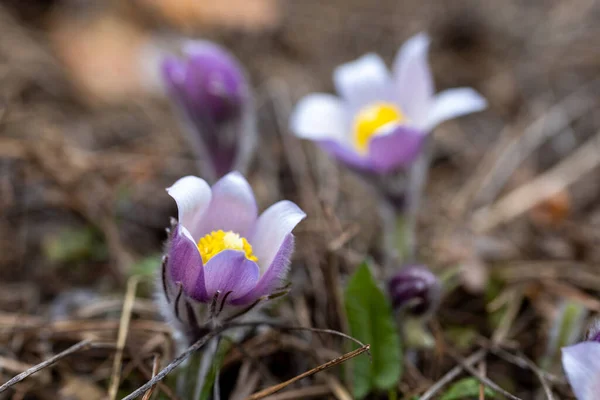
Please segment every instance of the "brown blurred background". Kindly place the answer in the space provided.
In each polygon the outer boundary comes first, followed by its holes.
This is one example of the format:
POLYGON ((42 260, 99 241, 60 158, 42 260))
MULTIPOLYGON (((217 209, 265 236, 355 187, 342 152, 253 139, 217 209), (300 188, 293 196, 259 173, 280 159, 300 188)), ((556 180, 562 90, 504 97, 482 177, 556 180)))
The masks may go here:
MULTIPOLYGON (((185 174, 199 174, 162 89, 156 65, 181 35, 213 40, 229 48, 247 67, 256 93, 260 143, 249 177, 262 208, 282 197, 297 201, 310 217, 299 227, 291 297, 274 312, 294 324, 343 329, 338 292, 345 277, 367 253, 378 258, 381 240, 374 201, 363 184, 309 143, 300 143, 287 132, 287 117, 295 101, 308 92, 333 90, 331 72, 336 66, 373 50, 390 62, 401 43, 416 32, 427 31, 432 37, 431 61, 438 89, 472 85, 490 101, 487 111, 446 123, 436 130, 436 156, 420 223, 420 257, 443 276, 458 268, 457 281, 451 285, 433 325, 439 347, 406 372, 401 388, 418 395, 454 363, 444 356, 444 347, 470 335, 460 349, 466 351, 492 335, 536 360, 546 354, 552 327, 564 301, 577 301, 591 314, 600 310, 600 185, 597 150, 599 130, 600 4, 593 0, 520 2, 356 0, 219 0, 144 0, 95 2, 86 0, 4 0, 0 6, 0 343, 0 377, 9 377, 87 334, 107 340, 115 337, 117 324, 109 331, 76 334, 52 321, 107 320, 118 318, 120 307, 89 310, 90 303, 123 298, 126 280, 134 274, 151 276, 157 264, 169 219, 177 210, 163 189, 185 174), (502 327, 491 321, 489 303, 498 298, 496 305, 515 308, 513 319, 502 327), (544 188, 558 183, 559 189, 539 197, 544 188), (472 329, 454 338, 458 326, 472 329)), ((109 372, 104 365, 113 353, 100 352, 17 388, 15 398, 93 398, 92 391, 102 398, 109 372)), ((277 342, 266 358, 267 377, 260 375, 255 388, 308 369, 303 349, 263 335, 256 346, 277 342)), ((150 277, 141 292, 134 318, 156 322, 156 328, 130 331, 131 353, 144 348, 144 361, 152 368, 146 339, 161 336, 165 361, 172 345, 150 302, 150 277)), ((488 364, 488 373, 511 392, 529 400, 540 388, 534 374, 497 357, 488 364)), ((147 376, 135 362, 122 387, 133 389, 147 376)), ((224 380, 236 383, 245 358, 238 354, 224 380)), ((323 397, 335 392, 328 379, 314 378, 308 385, 323 385, 323 397)), ((556 393, 569 393, 557 364, 556 393)), ((316 347, 340 349, 339 342, 323 339, 316 347)))

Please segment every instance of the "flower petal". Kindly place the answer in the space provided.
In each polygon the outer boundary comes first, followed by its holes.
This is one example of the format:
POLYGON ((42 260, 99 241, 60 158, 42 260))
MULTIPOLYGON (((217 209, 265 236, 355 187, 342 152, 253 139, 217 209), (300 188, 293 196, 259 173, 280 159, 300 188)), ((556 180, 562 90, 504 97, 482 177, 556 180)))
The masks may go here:
POLYGON ((196 245, 186 228, 179 223, 176 227, 168 248, 167 276, 162 278, 167 280, 165 290, 172 292, 178 282, 182 284, 184 292, 189 296, 199 301, 205 301, 207 297, 204 282, 203 266, 201 257, 196 245))
POLYGON ((562 349, 562 364, 572 388, 578 400, 595 400, 600 392, 600 343, 594 342, 582 342, 562 349))
POLYGON ((419 155, 423 144, 427 136, 420 130, 403 125, 395 126, 388 134, 374 136, 369 144, 368 159, 372 169, 379 173, 386 173, 398 168, 409 166, 419 155))
POLYGON ((211 201, 211 189, 207 183, 203 179, 193 176, 187 176, 178 180, 170 187, 166 189, 169 195, 176 201, 178 209, 178 220, 189 232, 194 240, 199 240, 196 234, 198 230, 198 222, 211 201))
POLYGON ((212 299, 216 292, 219 291, 224 295, 229 292, 233 292, 227 297, 228 303, 243 296, 255 287, 260 275, 259 268, 255 262, 248 260, 243 252, 235 250, 224 250, 219 253, 209 260, 204 268, 204 276, 208 299, 212 299))
POLYGON ((281 285, 282 281, 286 276, 288 272, 290 261, 294 248, 294 238, 292 234, 288 234, 280 247, 271 264, 253 289, 244 296, 234 301, 233 304, 240 305, 252 303, 262 296, 270 294, 281 285))
POLYGON ((206 234, 216 230, 231 231, 239 234, 244 237, 248 236, 256 221, 258 212, 254 195, 252 189, 246 179, 238 172, 231 172, 215 183, 212 188, 212 197, 211 202, 199 223, 198 236, 194 236, 197 240, 206 234))
POLYGON ((429 37, 423 32, 412 37, 405 42, 398 52, 393 64, 393 74, 395 82, 398 100, 403 111, 410 120, 418 126, 426 120, 431 103, 434 91, 434 85, 428 62, 428 52, 430 41, 429 37))
POLYGON ((175 96, 179 97, 181 88, 185 81, 185 76, 186 72, 185 65, 183 61, 175 57, 171 56, 167 56, 163 61, 161 65, 161 70, 163 78, 168 89, 175 96))
POLYGON ((314 140, 328 139, 340 141, 344 140, 345 135, 348 130, 347 123, 347 111, 343 102, 335 96, 329 94, 319 93, 315 93, 302 98, 295 107, 290 119, 290 129, 299 137, 314 140))
POLYGON ((381 57, 373 53, 369 53, 361 57, 356 60, 342 65, 336 68, 333 75, 333 79, 337 90, 346 101, 350 104, 352 108, 357 109, 364 105, 377 101, 391 101, 393 92, 392 81, 389 71, 381 57))
POLYGON ((271 266, 286 238, 300 221, 307 216, 297 205, 290 201, 284 200, 274 204, 264 211, 258 220, 254 231, 250 240, 254 253, 258 260, 262 276, 266 273, 267 269, 271 266))
POLYGON ((339 161, 351 167, 363 170, 373 170, 369 159, 361 155, 348 145, 336 141, 328 140, 322 140, 318 142, 320 147, 326 152, 339 161))
POLYGON ((427 131, 431 130, 440 123, 446 120, 467 114, 483 110, 487 107, 487 101, 478 92, 471 88, 466 87, 462 88, 448 89, 437 94, 434 99, 425 123, 422 127, 427 131))

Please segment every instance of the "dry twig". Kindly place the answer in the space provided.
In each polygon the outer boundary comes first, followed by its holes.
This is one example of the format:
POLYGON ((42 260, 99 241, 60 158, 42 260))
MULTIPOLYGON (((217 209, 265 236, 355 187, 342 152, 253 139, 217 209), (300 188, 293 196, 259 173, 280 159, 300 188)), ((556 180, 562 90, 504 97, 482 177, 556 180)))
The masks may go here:
POLYGON ((369 350, 370 346, 367 344, 358 349, 343 355, 337 358, 312 369, 286 381, 258 392, 247 398, 247 400, 258 400, 270 395, 286 387, 295 382, 329 368, 342 363, 363 353, 369 350))
POLYGON ((117 344, 117 349, 113 364, 113 368, 109 390, 109 398, 113 400, 116 398, 119 386, 122 360, 123 356, 123 352, 129 329, 131 318, 131 314, 135 298, 135 294, 139 278, 137 275, 129 279, 121 316, 117 344))
POLYGON ((64 358, 81 350, 88 349, 92 347, 92 342, 89 340, 84 340, 70 347, 64 351, 48 359, 43 362, 32 367, 20 374, 14 377, 1 386, 0 387, 0 394, 6 390, 17 383, 22 381, 31 375, 51 365, 64 358))

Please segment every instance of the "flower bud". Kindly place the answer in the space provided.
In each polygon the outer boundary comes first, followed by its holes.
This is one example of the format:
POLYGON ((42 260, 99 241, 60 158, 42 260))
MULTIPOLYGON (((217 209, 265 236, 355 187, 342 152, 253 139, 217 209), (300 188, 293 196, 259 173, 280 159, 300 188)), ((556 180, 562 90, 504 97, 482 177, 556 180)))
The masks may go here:
POLYGON ((413 316, 424 316, 434 311, 439 304, 441 292, 441 285, 438 279, 426 266, 420 265, 410 265, 404 267, 393 276, 388 282, 388 290, 394 309, 403 311, 413 316))
POLYGON ((594 322, 590 327, 588 330, 587 335, 587 341, 591 341, 598 342, 600 343, 600 319, 595 321, 594 322))
POLYGON ((178 58, 171 56, 164 58, 162 66, 162 75, 171 97, 186 124, 186 133, 199 160, 203 175, 211 177, 212 182, 233 170, 239 170, 243 172, 246 168, 253 145, 255 133, 255 118, 251 91, 242 66, 230 53, 216 44, 205 41, 189 41, 182 48, 184 58, 178 58))

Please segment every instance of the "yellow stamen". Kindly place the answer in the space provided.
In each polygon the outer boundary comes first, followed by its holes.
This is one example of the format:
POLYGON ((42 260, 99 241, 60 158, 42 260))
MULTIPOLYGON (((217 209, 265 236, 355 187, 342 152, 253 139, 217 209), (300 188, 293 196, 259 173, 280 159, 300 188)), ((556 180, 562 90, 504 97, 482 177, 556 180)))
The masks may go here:
POLYGON ((354 144, 357 150, 361 153, 366 153, 370 140, 376 133, 378 129, 387 124, 392 123, 398 123, 404 121, 405 117, 397 106, 391 103, 379 102, 365 107, 359 111, 354 119, 354 144))
POLYGON ((255 262, 259 261, 253 253, 252 247, 247 240, 235 232, 218 230, 219 231, 213 231, 201 238, 198 242, 197 246, 202 258, 203 263, 205 264, 213 257, 220 252, 228 249, 242 251, 244 252, 247 259, 255 262))

